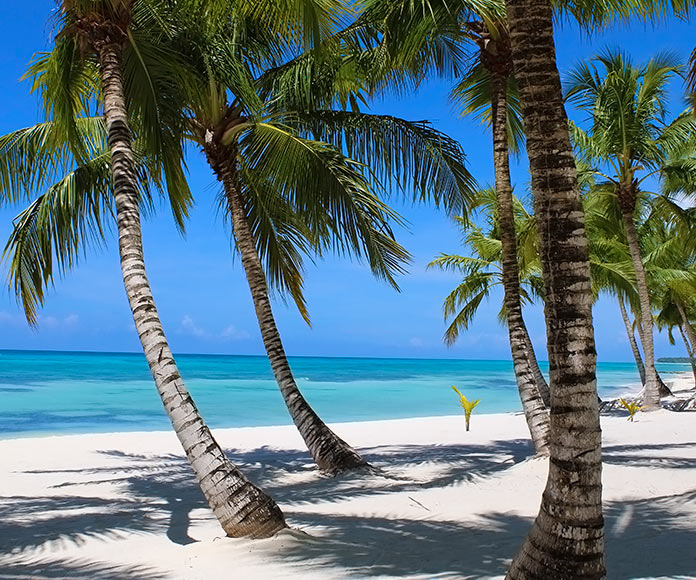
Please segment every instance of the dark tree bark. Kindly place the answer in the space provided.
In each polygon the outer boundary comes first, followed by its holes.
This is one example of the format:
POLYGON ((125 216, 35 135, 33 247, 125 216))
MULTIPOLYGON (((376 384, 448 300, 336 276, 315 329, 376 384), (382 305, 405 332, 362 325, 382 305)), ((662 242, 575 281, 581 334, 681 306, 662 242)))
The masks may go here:
POLYGON ((527 354, 527 358, 535 378, 536 384, 546 407, 550 408, 550 393, 548 384, 539 366, 534 347, 525 325, 525 339, 527 354))
POLYGON ((696 344, 696 335, 690 322, 683 304, 678 300, 676 303, 682 322, 679 326, 680 333, 686 348, 696 383, 696 357, 694 351, 694 347, 696 344))
POLYGON ((335 475, 349 470, 367 467, 367 463, 353 448, 334 433, 320 418, 301 394, 294 379, 272 311, 266 277, 256 247, 240 191, 234 163, 229 159, 230 154, 219 147, 208 151, 208 156, 223 184, 231 218, 234 236, 251 293, 264 345, 275 377, 288 410, 319 469, 328 474, 335 475))
POLYGON ((686 334, 682 325, 680 324, 678 327, 687 352, 692 370, 692 374, 694 375, 695 384, 696 386, 696 360, 693 349, 689 340, 686 334))
POLYGON ((206 500, 228 536, 257 538, 270 536, 287 527, 282 512, 273 499, 246 479, 242 473, 229 461, 203 421, 179 373, 161 324, 146 273, 143 251, 137 188, 130 131, 128 126, 121 65, 121 43, 108 38, 102 38, 94 43, 99 59, 104 111, 108 134, 108 143, 112 158, 112 170, 122 274, 128 300, 145 355, 163 403, 178 438, 194 471, 206 500))
POLYGON ((541 394, 529 358, 528 334, 522 313, 515 223, 511 180, 510 176, 507 117, 507 80, 511 70, 509 46, 504 37, 495 40, 488 38, 481 48, 481 58, 491 77, 492 109, 492 123, 495 181, 502 253, 502 275, 509 339, 518 389, 529 430, 537 455, 548 455, 549 413, 541 394))
POLYGON ((638 294, 640 306, 640 325, 641 329, 640 336, 644 354, 645 378, 643 393, 644 407, 649 410, 660 408, 661 388, 661 381, 656 371, 654 353, 653 328, 653 318, 649 295, 646 275, 640 252, 640 248, 633 217, 635 208, 635 192, 633 186, 627 186, 628 191, 619 191, 619 202, 622 208, 623 221, 627 239, 627 243, 636 275, 636 289, 638 294))
POLYGON ((596 361, 591 312, 592 300, 588 254, 583 212, 555 57, 552 8, 546 0, 506 0, 515 76, 520 88, 536 213, 540 235, 540 250, 545 286, 545 312, 550 373, 551 409, 549 474, 539 513, 528 536, 506 576, 511 579, 570 580, 604 578, 604 530, 601 499, 601 441, 595 371, 596 361))
POLYGON ((642 384, 645 385, 645 369, 640 351, 636 341, 633 326, 627 312, 622 298, 620 296, 618 299, 620 310, 625 327, 632 352, 639 374, 642 384))

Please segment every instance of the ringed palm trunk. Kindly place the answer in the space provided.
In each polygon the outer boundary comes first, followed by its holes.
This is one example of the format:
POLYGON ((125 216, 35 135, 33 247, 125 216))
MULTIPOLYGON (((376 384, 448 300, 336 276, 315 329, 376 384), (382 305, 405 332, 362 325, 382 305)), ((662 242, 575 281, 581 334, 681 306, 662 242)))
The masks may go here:
POLYGON ((689 357, 693 373, 696 381, 696 360, 694 350, 694 345, 696 345, 696 335, 690 322, 687 314, 682 303, 678 300, 676 304, 682 320, 682 324, 678 325, 689 357))
POLYGON ((235 537, 268 537, 287 527, 282 512, 272 498, 250 482, 226 457, 202 419, 179 373, 160 321, 146 274, 142 244, 141 228, 131 140, 127 119, 121 72, 121 51, 119 43, 106 41, 97 45, 109 146, 112 157, 112 171, 122 273, 128 300, 145 355, 163 403, 178 438, 194 471, 206 499, 227 535, 235 537))
POLYGON ((676 301, 676 305, 681 317, 682 321, 682 329, 686 334, 688 341, 691 345, 693 352, 693 348, 696 343, 696 335, 690 322, 687 314, 685 309, 683 305, 680 301, 676 301))
POLYGON ((492 99, 492 122, 495 181, 502 250, 502 275, 509 339, 517 384, 525 416, 537 455, 549 455, 549 413, 541 395, 528 357, 529 353, 528 336, 522 313, 519 285, 519 276, 512 192, 509 168, 509 154, 507 138, 507 79, 505 75, 497 74, 494 69, 491 73, 492 99))
POLYGON ((524 337, 526 348, 527 358, 533 373, 537 387, 544 402, 544 403, 548 409, 550 406, 550 393, 548 384, 539 366, 534 347, 525 324, 524 333, 524 337))
POLYGON ((679 323, 678 327, 688 355, 696 385, 696 358, 694 357, 694 353, 693 348, 684 330, 684 327, 679 323))
POLYGON ((328 474, 335 475, 349 470, 368 466, 367 462, 349 445, 335 434, 321 419, 303 397, 296 384, 273 316, 265 274, 256 249, 253 236, 248 222, 243 200, 240 194, 234 165, 226 159, 218 165, 230 211, 234 235, 251 292, 264 345, 275 377, 289 412, 319 469, 328 474))
POLYGON ((636 275, 636 289, 638 294, 640 307, 640 317, 642 332, 640 333, 644 356, 645 374, 645 380, 643 392, 644 405, 648 410, 660 408, 660 381, 655 367, 653 333, 653 321, 646 275, 640 252, 640 248, 633 218, 633 210, 623 210, 622 215, 627 238, 627 243, 636 275))
POLYGON ((645 369, 640 351, 637 344, 632 324, 629 317, 624 304, 623 300, 620 296, 618 299, 619 307, 626 330, 628 338, 634 358, 640 377, 642 385, 645 385, 646 379, 645 369))
POLYGON ((601 441, 595 371, 596 361, 591 312, 592 302, 589 262, 583 212, 555 57, 552 10, 548 0, 506 0, 515 76, 520 88, 540 243, 545 289, 545 306, 551 398, 549 471, 539 513, 525 542, 515 558, 507 575, 508 579, 569 580, 596 580, 605 578, 603 521, 601 495, 601 441))

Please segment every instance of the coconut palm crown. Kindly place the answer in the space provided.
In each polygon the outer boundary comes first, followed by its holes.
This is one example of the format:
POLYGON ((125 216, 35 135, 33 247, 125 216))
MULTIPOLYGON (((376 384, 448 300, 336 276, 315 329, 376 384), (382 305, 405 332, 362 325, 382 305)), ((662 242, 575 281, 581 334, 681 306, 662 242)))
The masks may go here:
POLYGON ((683 70, 674 57, 664 54, 653 58, 645 66, 634 66, 628 57, 620 51, 605 51, 592 61, 578 66, 566 79, 566 99, 589 116, 587 131, 571 123, 571 130, 577 154, 600 180, 596 185, 613 196, 619 209, 636 278, 640 319, 639 332, 645 356, 646 382, 644 395, 647 407, 654 408, 659 405, 660 394, 659 381, 655 368, 653 340, 653 323, 648 284, 636 227, 641 218, 639 214, 646 206, 643 200, 652 194, 645 188, 651 178, 660 182, 661 188, 659 204, 677 216, 681 209, 673 200, 674 194, 692 194, 696 184, 696 120, 685 112, 672 121, 668 121, 666 104, 668 80, 683 70))

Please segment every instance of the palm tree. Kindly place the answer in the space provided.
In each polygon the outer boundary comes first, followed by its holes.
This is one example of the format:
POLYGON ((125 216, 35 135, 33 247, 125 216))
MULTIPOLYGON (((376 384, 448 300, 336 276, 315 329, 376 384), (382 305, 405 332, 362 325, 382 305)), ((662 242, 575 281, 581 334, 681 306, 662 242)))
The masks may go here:
POLYGON ((675 341, 673 333, 674 329, 678 329, 685 347, 690 363, 696 386, 696 359, 693 346, 686 333, 681 313, 679 311, 674 302, 670 302, 666 295, 665 302, 659 311, 655 319, 656 324, 659 330, 667 329, 670 344, 674 345, 675 341))
MULTIPOLYGON (((341 95, 331 77, 341 77, 344 59, 331 53, 327 48, 336 49, 334 38, 324 40, 321 57, 291 43, 275 53, 268 51, 267 29, 248 16, 218 25, 208 20, 198 23, 197 36, 184 39, 184 51, 199 72, 200 82, 187 96, 189 139, 201 148, 223 188, 223 202, 231 221, 234 239, 247 277, 264 344, 275 377, 292 418, 319 468, 330 475, 366 466, 365 460, 322 421, 297 388, 273 315, 269 294, 269 281, 278 289, 289 292, 307 321, 308 315, 302 292, 302 253, 322 253, 330 249, 366 257, 374 273, 396 287, 394 274, 400 272, 408 254, 395 242, 388 222, 399 218, 372 191, 369 177, 380 187, 412 179, 419 193, 434 189, 433 197, 461 205, 461 197, 467 195, 473 181, 464 166, 462 148, 426 123, 409 123, 400 119, 330 108, 341 95), (364 170, 343 152, 366 166, 364 170), (235 35, 244 36, 244 42, 235 41, 235 35)), ((348 83, 360 90, 359 80, 348 83)))
POLYGON ((495 185, 497 196, 497 213, 502 251, 502 278, 509 339, 518 387, 528 425, 538 454, 547 455, 549 420, 547 406, 549 400, 548 388, 541 372, 536 374, 527 354, 530 350, 531 344, 522 313, 522 301, 520 295, 520 276, 516 243, 512 188, 509 164, 511 137, 514 150, 522 140, 521 125, 519 118, 519 101, 513 76, 508 30, 503 19, 495 25, 481 21, 469 23, 467 27, 479 48, 478 60, 454 89, 453 95, 463 103, 465 112, 474 112, 482 109, 481 116, 490 123, 492 132, 495 185))
MULTIPOLYGON (((645 385, 645 368, 635 335, 636 328, 640 328, 639 321, 640 304, 636 288, 635 273, 622 224, 621 212, 612 193, 597 187, 591 169, 581 163, 579 165, 584 187, 583 199, 589 243, 590 263, 593 288, 595 299, 603 292, 610 294, 617 298, 618 305, 642 384, 645 385)), ((663 217, 654 215, 647 220, 640 223, 637 230, 642 245, 650 228, 649 223, 657 223, 663 217)), ((661 396, 668 396, 672 394, 656 370, 661 396)), ((654 268, 646 264, 646 269, 651 287, 655 287, 655 281, 651 279, 654 268)))
POLYGON ((603 292, 616 297, 631 349, 642 385, 645 385, 645 369, 641 354, 636 341, 634 325, 626 308, 627 301, 632 311, 637 308, 638 298, 635 289, 635 275, 625 239, 621 234, 620 219, 616 214, 615 207, 602 191, 594 189, 595 181, 592 174, 584 164, 579 163, 579 170, 584 184, 583 202, 589 246, 590 263, 593 295, 596 301, 603 292))
MULTIPOLYGON (((466 219, 456 218, 465 233, 464 241, 472 256, 464 256, 442 254, 430 263, 429 267, 437 266, 444 270, 451 270, 462 274, 463 280, 446 298, 443 305, 443 311, 446 318, 453 317, 445 333, 445 341, 449 346, 456 341, 461 330, 467 329, 482 301, 488 298, 492 287, 505 284, 503 260, 502 228, 498 215, 498 193, 494 190, 481 190, 477 206, 482 207, 489 228, 487 233, 466 219)), ((530 389, 537 398, 542 397, 532 369, 541 374, 526 327, 515 329, 520 341, 517 345, 517 360, 513 359, 518 385, 523 384, 520 392, 532 439, 538 454, 543 454, 547 445, 548 428, 547 413, 543 399, 541 405, 530 405, 528 395, 530 389)), ((515 244, 518 264, 514 269, 519 272, 520 286, 517 291, 520 296, 520 302, 530 302, 543 292, 537 245, 537 235, 533 217, 517 199, 513 199, 516 237, 515 244)), ((505 299, 498 318, 510 326, 508 303, 505 299)))
POLYGON ((670 341, 674 345, 672 333, 674 327, 678 328, 686 349, 696 382, 696 359, 694 355, 695 335, 689 314, 693 309, 694 301, 693 297, 696 292, 696 261, 694 257, 693 237, 691 233, 693 226, 689 211, 686 223, 669 224, 665 222, 659 212, 652 212, 641 228, 641 241, 645 256, 646 268, 650 284, 651 295, 657 304, 659 312, 656 317, 658 328, 667 327, 670 341))
POLYGON ((480 108, 487 109, 481 116, 492 122, 494 137, 495 178, 501 224, 503 228, 504 266, 504 286, 507 303, 511 347, 516 377, 524 410, 538 453, 545 454, 548 416, 544 402, 548 387, 533 358, 527 356, 532 346, 522 317, 516 257, 512 194, 509 172, 507 135, 509 118, 511 129, 520 129, 520 124, 513 107, 508 107, 506 87, 515 85, 510 73, 509 51, 503 3, 497 0, 449 2, 386 2, 375 0, 367 3, 364 19, 379 31, 381 52, 376 52, 387 64, 385 86, 399 90, 405 86, 416 85, 429 70, 442 75, 464 75, 464 79, 454 91, 455 98, 464 102, 464 109, 468 113, 480 108), (479 46, 479 56, 475 65, 466 67, 465 46, 469 41, 479 46), (496 114, 489 113, 492 107, 496 114))
POLYGON ((506 5, 515 78, 520 90, 535 208, 540 236, 540 252, 544 279, 551 399, 550 446, 549 474, 539 513, 525 542, 506 576, 511 579, 599 579, 605 576, 603 553, 603 522, 601 500, 601 441, 595 371, 596 358, 592 328, 590 268, 582 205, 555 56, 552 6, 544 0, 507 0, 506 5))
MULTIPOLYGON (((174 116, 163 123, 163 115, 168 112, 166 99, 158 99, 160 92, 170 95, 176 72, 183 72, 169 50, 159 49, 153 38, 152 24, 167 23, 166 13, 157 13, 158 4, 144 0, 64 0, 60 6, 60 30, 52 53, 38 57, 30 71, 35 88, 41 88, 51 122, 11 134, 2 141, 3 196, 13 200, 35 187, 43 187, 67 170, 68 174, 31 206, 25 216, 29 226, 22 241, 36 259, 33 264, 19 259, 15 279, 28 294, 23 294, 25 305, 40 302, 44 294, 38 288, 51 277, 50 262, 53 240, 61 267, 72 264, 81 240, 65 238, 66 233, 86 233, 85 228, 103 205, 103 190, 85 182, 97 161, 108 157, 118 233, 123 280, 136 327, 160 396, 205 496, 226 533, 231 536, 268 537, 286 526, 282 512, 271 498, 245 478, 225 456, 199 414, 181 378, 159 319, 145 270, 140 223, 140 192, 131 129, 141 136, 153 166, 164 174, 172 198, 172 190, 186 190, 180 163, 181 148, 174 116), (100 90, 108 150, 89 157, 75 117, 89 112, 95 90, 100 90), (46 216, 47 210, 73 208, 75 220, 62 221, 60 212, 46 216), (131 128, 129 121, 141 118, 143 122, 131 128), (141 115, 129 116, 129 104, 141 115), (78 199, 92 193, 92 202, 78 199), (61 255, 67 246, 73 250, 61 255)), ((308 17, 319 12, 315 3, 308 3, 303 14, 313 30, 319 19, 308 17)), ((173 206, 177 219, 185 217, 187 199, 173 206)), ((151 173, 158 184, 163 185, 157 173, 151 173)), ((261 2, 246 8, 253 13, 261 2)), ((294 20, 291 14, 282 23, 294 20)))
POLYGON ((653 322, 647 275, 641 253, 640 242, 636 226, 641 217, 637 214, 644 205, 638 202, 648 194, 641 188, 647 178, 658 177, 670 181, 672 172, 682 174, 688 170, 684 162, 684 143, 693 143, 696 125, 691 115, 683 114, 669 124, 666 118, 666 84, 672 76, 680 73, 681 68, 672 57, 661 55, 652 59, 644 67, 636 67, 620 52, 608 51, 595 59, 592 63, 580 65, 569 77, 566 93, 568 100, 590 115, 590 129, 586 132, 573 124, 572 131, 578 153, 591 166, 595 174, 604 180, 595 186, 615 196, 621 215, 623 227, 636 277, 636 288, 639 299, 639 333, 645 357, 646 381, 644 391, 645 405, 650 408, 659 408, 660 392, 660 381, 655 368, 653 337, 653 322), (596 62, 603 68, 603 73, 599 71, 596 62))

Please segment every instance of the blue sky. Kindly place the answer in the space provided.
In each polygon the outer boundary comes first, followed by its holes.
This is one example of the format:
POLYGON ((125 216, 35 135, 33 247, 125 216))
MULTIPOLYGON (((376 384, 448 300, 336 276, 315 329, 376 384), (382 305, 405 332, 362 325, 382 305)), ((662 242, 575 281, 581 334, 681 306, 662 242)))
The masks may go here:
MULTIPOLYGON (((442 299, 458 281, 455 275, 425 270, 426 264, 439 252, 461 252, 460 234, 444 213, 431 207, 413 206, 392 200, 411 225, 397 232, 398 240, 415 256, 409 274, 400 278, 401 294, 373 278, 363 264, 330 257, 306 268, 307 297, 314 326, 308 328, 294 309, 277 299, 274 303, 277 320, 289 355, 439 357, 494 359, 509 359, 506 330, 495 320, 501 297, 498 292, 484 305, 471 329, 451 349, 444 346, 441 339, 445 326, 441 314, 442 299)), ((179 235, 164 204, 144 224, 144 239, 149 275, 165 329, 175 352, 249 354, 264 353, 242 267, 231 251, 229 229, 216 209, 216 183, 198 152, 189 159, 190 182, 198 201, 184 239, 179 235)), ((0 349, 34 349, 136 351, 140 348, 121 283, 115 239, 113 232, 106 248, 91 250, 77 269, 57 281, 41 314, 39 331, 29 329, 12 294, 5 288, 6 266, 0 264, 0 349)), ((18 82, 33 52, 47 48, 52 37, 49 18, 54 2, 43 0, 31 2, 3 2, 0 8, 2 48, 0 52, 0 133, 41 121, 41 111, 26 82, 18 82)), ((614 28, 590 39, 568 24, 557 29, 558 65, 562 72, 603 48, 621 46, 637 60, 645 61, 660 50, 672 50, 686 60, 696 37, 694 24, 673 20, 655 27, 638 24, 614 28)), ((492 156, 488 133, 473 121, 459 118, 446 100, 450 83, 434 80, 412 95, 374 102, 371 110, 396 115, 412 120, 427 119, 460 141, 467 153, 470 170, 482 185, 492 181, 492 156)), ((596 337, 600 361, 632 360, 615 302, 603 298, 594 309, 596 337)), ((527 322, 541 359, 545 359, 543 318, 540 306, 526 309, 527 322)), ((0 240, 4 246, 19 208, 1 208, 0 213, 0 240)), ((669 346, 665 335, 655 337, 658 356, 682 356, 683 348, 669 346)), ((514 168, 515 183, 524 188, 527 178, 524 158, 514 168)), ((673 113, 684 108, 679 85, 673 86, 673 113)))

